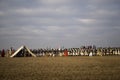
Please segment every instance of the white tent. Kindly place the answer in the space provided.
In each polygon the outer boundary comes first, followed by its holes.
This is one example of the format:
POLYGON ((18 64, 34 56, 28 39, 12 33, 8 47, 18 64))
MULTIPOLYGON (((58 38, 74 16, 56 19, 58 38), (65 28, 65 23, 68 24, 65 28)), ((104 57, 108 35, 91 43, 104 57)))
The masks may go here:
MULTIPOLYGON (((14 53, 9 57, 15 57, 18 53, 19 55, 19 52, 23 50, 23 49, 27 51, 28 53, 29 54, 34 57, 36 57, 36 55, 31 52, 26 46, 21 46, 18 50, 14 51, 16 52, 14 53)), ((25 54, 24 52, 23 54, 25 54)))

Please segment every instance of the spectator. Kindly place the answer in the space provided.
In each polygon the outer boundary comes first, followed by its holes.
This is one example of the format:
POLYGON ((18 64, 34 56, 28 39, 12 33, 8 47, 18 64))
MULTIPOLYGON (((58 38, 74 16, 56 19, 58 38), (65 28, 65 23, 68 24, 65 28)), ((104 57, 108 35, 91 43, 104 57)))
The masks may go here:
POLYGON ((5 57, 5 50, 3 48, 1 55, 1 57, 5 57))

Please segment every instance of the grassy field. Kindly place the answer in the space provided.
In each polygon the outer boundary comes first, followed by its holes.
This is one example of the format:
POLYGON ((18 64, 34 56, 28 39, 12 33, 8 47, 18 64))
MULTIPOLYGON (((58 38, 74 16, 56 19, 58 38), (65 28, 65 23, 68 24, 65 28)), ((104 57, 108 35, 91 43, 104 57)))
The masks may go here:
POLYGON ((86 57, 82 56, 80 57, 40 57, 34 58, 34 57, 10 58, 1 58, 0 56, 0 80, 120 80, 120 56, 105 56, 99 57, 101 56, 90 57, 86 57))

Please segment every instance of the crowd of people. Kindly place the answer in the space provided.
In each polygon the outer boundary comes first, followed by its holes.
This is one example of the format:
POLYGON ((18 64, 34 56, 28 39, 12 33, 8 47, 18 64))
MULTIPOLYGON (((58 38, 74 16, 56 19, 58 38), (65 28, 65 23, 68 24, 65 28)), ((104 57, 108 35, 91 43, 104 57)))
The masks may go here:
MULTIPOLYGON (((42 49, 44 48, 38 49, 31 49, 29 50, 37 56, 103 56, 116 55, 120 55, 120 47, 103 47, 105 48, 102 47, 96 48, 96 46, 83 46, 79 48, 71 48, 59 49, 61 48, 57 49, 52 48, 50 49, 42 49)), ((3 57, 7 56, 8 57, 13 54, 15 54, 13 53, 17 50, 11 49, 6 50, 2 49, 4 50, 0 50, 0 56, 3 57)))
POLYGON ((75 48, 61 49, 36 49, 32 50, 32 52, 39 56, 50 55, 50 56, 54 54, 54 55, 58 56, 56 55, 63 56, 61 55, 70 56, 103 56, 116 55, 120 55, 120 47, 107 47, 105 48, 101 47, 97 48, 94 46, 83 46, 79 48, 75 48))

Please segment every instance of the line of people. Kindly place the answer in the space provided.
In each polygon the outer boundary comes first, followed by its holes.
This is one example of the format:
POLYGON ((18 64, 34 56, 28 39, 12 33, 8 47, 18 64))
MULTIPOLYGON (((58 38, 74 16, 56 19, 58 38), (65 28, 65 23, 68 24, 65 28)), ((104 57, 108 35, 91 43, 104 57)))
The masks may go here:
POLYGON ((37 50, 35 49, 31 51, 36 54, 38 56, 103 56, 116 55, 120 55, 120 47, 109 47, 103 48, 101 47, 97 48, 94 46, 95 47, 89 46, 86 47, 84 46, 79 48, 75 48, 61 49, 39 49, 37 50))
POLYGON ((30 51, 38 56, 56 56, 61 55, 61 57, 63 52, 64 54, 64 50, 62 49, 44 49, 40 48, 42 49, 34 49, 30 51))
MULTIPOLYGON (((31 52, 35 54, 37 56, 101 56, 116 55, 120 55, 120 47, 109 47, 103 48, 101 47, 97 48, 94 46, 83 46, 79 48, 75 48, 61 49, 52 49, 54 48, 50 49, 41 49, 43 48, 39 49, 31 49, 31 52)), ((11 50, 6 50, 2 49, 4 50, 0 50, 0 56, 2 57, 6 57, 4 56, 8 57, 13 54, 16 50, 12 49, 13 50, 9 49, 11 50)))
POLYGON ((68 49, 69 55, 75 56, 73 55, 78 56, 76 55, 85 56, 102 56, 115 55, 120 55, 120 48, 116 47, 112 47, 111 49, 111 47, 105 48, 100 47, 100 48, 87 47, 84 47, 80 48, 72 48, 68 49))

